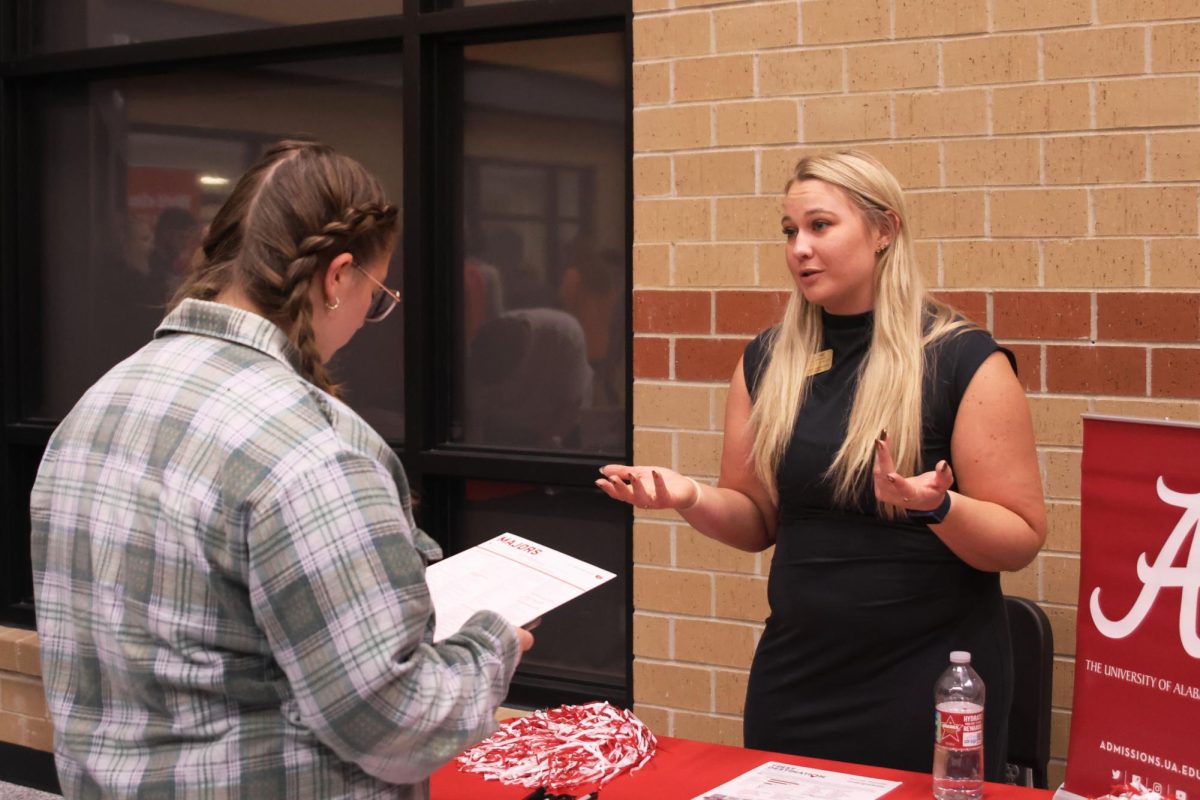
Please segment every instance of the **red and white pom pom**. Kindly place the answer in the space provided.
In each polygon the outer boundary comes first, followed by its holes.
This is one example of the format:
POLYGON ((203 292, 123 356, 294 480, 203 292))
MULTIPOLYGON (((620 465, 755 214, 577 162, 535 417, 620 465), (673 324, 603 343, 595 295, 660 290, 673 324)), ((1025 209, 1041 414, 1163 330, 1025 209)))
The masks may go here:
POLYGON ((602 785, 621 774, 638 770, 652 757, 656 744, 655 736, 632 712, 614 707, 605 701, 576 706, 565 705, 504 722, 495 735, 457 757, 460 770, 482 774, 485 779, 529 788, 545 786, 551 789, 573 788, 587 784, 602 785))

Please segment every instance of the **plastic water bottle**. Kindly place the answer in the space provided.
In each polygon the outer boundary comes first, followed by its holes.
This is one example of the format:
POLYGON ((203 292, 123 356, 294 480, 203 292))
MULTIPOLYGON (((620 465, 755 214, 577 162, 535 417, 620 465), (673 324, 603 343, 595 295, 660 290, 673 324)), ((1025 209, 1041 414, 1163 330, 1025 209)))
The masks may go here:
POLYGON ((985 687, 980 677, 970 666, 970 652, 955 651, 950 654, 950 665, 942 674, 935 685, 935 740, 933 764, 933 795, 938 800, 979 800, 983 793, 984 757, 984 719, 985 687))

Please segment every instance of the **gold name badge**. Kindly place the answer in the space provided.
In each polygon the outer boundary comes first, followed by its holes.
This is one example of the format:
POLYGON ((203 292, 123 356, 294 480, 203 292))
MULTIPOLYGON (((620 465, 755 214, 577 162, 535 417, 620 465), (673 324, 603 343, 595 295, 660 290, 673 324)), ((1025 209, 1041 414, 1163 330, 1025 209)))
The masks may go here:
POLYGON ((827 371, 831 368, 833 361, 833 354, 831 349, 827 349, 819 352, 811 358, 806 371, 806 375, 810 376, 827 371))

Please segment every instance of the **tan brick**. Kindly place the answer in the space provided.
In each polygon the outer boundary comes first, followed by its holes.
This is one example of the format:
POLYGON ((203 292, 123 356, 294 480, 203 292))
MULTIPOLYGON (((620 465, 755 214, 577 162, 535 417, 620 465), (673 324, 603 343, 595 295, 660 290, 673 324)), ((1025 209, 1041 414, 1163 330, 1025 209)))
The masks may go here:
POLYGON ((954 34, 982 33, 988 31, 988 0, 895 0, 895 30, 897 38, 921 37, 954 34))
POLYGON ((715 575, 715 592, 716 616, 723 618, 760 622, 764 621, 769 613, 769 606, 767 600, 767 579, 763 577, 754 577, 739 575, 715 575))
POLYGON ((742 197, 716 198, 716 240, 778 240, 780 235, 781 197, 775 196, 764 197, 742 197))
POLYGON ((666 286, 670 280, 670 244, 646 244, 638 243, 633 246, 632 263, 634 285, 638 287, 645 286, 666 286))
POLYGON ((662 522, 643 520, 636 520, 633 527, 633 556, 635 564, 666 567, 674 566, 672 526, 662 522))
POLYGON ((1034 425, 1036 442, 1041 445, 1059 445, 1082 446, 1082 425, 1081 414, 1088 412, 1088 401, 1084 399, 1052 397, 1029 397, 1029 403, 1034 425))
MULTIPOLYGON (((679 470, 685 474, 696 476, 715 476, 719 473, 722 436, 720 432, 703 433, 680 432, 678 436, 679 460, 679 470)), ((739 345, 739 351, 745 348, 739 345)), ((732 374, 732 368, 728 371, 732 374)))
POLYGON ((1100 24, 1123 22, 1193 17, 1197 14, 1195 0, 1097 0, 1097 10, 1100 24))
POLYGON ((1190 131, 1156 134, 1151 136, 1151 170, 1154 181, 1185 180, 1200 180, 1200 133, 1190 131))
POLYGON ((1050 753, 1052 758, 1065 758, 1068 752, 1070 724, 1071 718, 1069 713, 1056 710, 1052 710, 1051 717, 1051 730, 1050 753))
POLYGON ((827 151, 829 147, 823 144, 810 147, 768 147, 759 149, 760 156, 759 169, 760 179, 759 183, 760 191, 766 194, 777 194, 782 198, 786 185, 794 174, 795 168, 802 157, 827 151))
POLYGON ((786 264, 784 244, 782 240, 776 243, 760 244, 757 248, 758 270, 758 287, 763 288, 770 288, 796 291, 796 286, 786 264))
POLYGON ((938 278, 938 267, 941 259, 938 241, 918 241, 913 244, 922 279, 927 287, 935 287, 941 284, 938 278))
POLYGON ((1046 33, 1044 40, 1044 75, 1047 80, 1114 75, 1137 75, 1145 72, 1145 36, 1142 27, 1127 27, 1078 30, 1046 33))
POLYGON ((1073 701, 1074 683, 1074 673, 1075 665, 1073 660, 1055 659, 1053 663, 1052 682, 1052 705, 1059 708, 1070 707, 1073 701))
POLYGON ((1150 241, 1150 285, 1156 288, 1191 288, 1200 287, 1200 240, 1190 238, 1186 239, 1155 239, 1150 241))
POLYGON ((1095 209, 1095 231, 1097 235, 1152 235, 1156 234, 1175 235, 1197 233, 1197 205, 1198 195, 1196 187, 1172 186, 1152 186, 1131 188, 1095 189, 1093 194, 1095 209))
POLYGON ((1011 596, 1027 597, 1031 599, 1036 599, 1039 585, 1040 565, 1040 559, 1036 558, 1028 565, 1017 572, 1002 572, 1000 576, 1002 593, 1011 596))
POLYGON ((937 44, 933 42, 905 42, 896 44, 854 46, 847 49, 848 80, 850 91, 863 92, 892 89, 930 87, 938 85, 939 79, 938 71, 939 57, 937 44))
MULTIPOLYGON (((1200 71, 1200 22, 1182 23, 1156 26, 1152 28, 1152 68, 1155 73, 1184 72, 1193 72, 1200 71)), ((1200 8, 1196 14, 1200 17, 1200 8)))
POLYGON ((741 51, 755 51, 770 48, 797 45, 799 8, 797 2, 739 4, 714 11, 716 48, 718 52, 741 51))
POLYGON ((706 147, 712 144, 711 111, 709 106, 655 107, 634 110, 634 151, 641 153, 657 150, 671 150, 706 147))
POLYGON ((1080 505, 1076 503, 1053 502, 1046 505, 1047 511, 1048 531, 1045 548, 1052 551, 1079 553, 1080 547, 1080 505))
POLYGON ((670 194, 673 188, 671 174, 671 158, 667 156, 635 156, 633 160, 633 173, 634 193, 635 197, 643 197, 670 194))
POLYGON ((858 148, 874 156, 884 164, 906 190, 940 186, 940 171, 938 166, 940 159, 939 148, 937 142, 900 142, 900 143, 864 145, 858 148))
POLYGON ((985 91, 973 89, 906 93, 896 96, 896 136, 901 137, 922 137, 982 134, 987 132, 987 95, 985 91))
POLYGON ((1160 420, 1170 420, 1196 422, 1200 420, 1200 401, 1192 400, 1130 400, 1096 399, 1096 413, 1100 414, 1160 420))
POLYGON ((671 658, 670 647, 670 629, 671 625, 670 618, 638 612, 634 614, 633 625, 633 651, 635 657, 667 659, 671 658))
POLYGON ((746 624, 681 618, 674 621, 675 637, 674 644, 675 660, 729 667, 749 668, 757 638, 757 628, 746 624))
POLYGON ((710 23, 711 15, 707 12, 675 13, 658 16, 635 16, 633 22, 633 48, 635 61, 685 56, 703 55, 712 52, 710 23))
POLYGON ((0 741, 48 752, 53 749, 53 729, 47 720, 33 718, 6 712, 0 712, 0 741))
POLYGON ((945 85, 950 86, 1024 82, 1038 79, 1038 37, 1030 35, 991 35, 986 37, 953 40, 943 43, 945 85))
POLYGON ((712 575, 699 572, 690 572, 634 565, 634 604, 636 610, 696 615, 710 615, 713 607, 712 588, 712 575))
POLYGON ((1085 25, 1091 22, 1091 0, 1057 0, 1050 2, 1043 0, 1005 0, 994 4, 993 16, 994 29, 1000 31, 1005 30, 1064 27, 1074 25, 1085 25))
POLYGON ((1200 80, 1195 77, 1155 77, 1145 78, 1098 81, 1096 87, 1096 123, 1099 128, 1154 127, 1173 125, 1192 125, 1200 123, 1200 80))
POLYGON ((743 713, 748 677, 748 672, 742 671, 733 671, 719 670, 715 672, 716 706, 715 710, 719 713, 739 715, 743 713))
POLYGON ((1141 181, 1145 178, 1145 137, 1139 133, 1054 137, 1045 139, 1045 169, 1047 182, 1054 184, 1086 184, 1141 181))
POLYGON ((984 193, 979 191, 932 191, 910 193, 907 198, 910 221, 910 229, 916 238, 977 236, 984 233, 984 193))
POLYGON ((1041 151, 1037 139, 1027 138, 998 138, 954 140, 944 142, 946 186, 962 186, 1039 184, 1041 172, 1041 151))
MULTIPOLYGON (((678 568, 750 574, 756 574, 758 566, 758 554, 745 552, 716 541, 697 532, 686 526, 680 526, 677 533, 676 558, 678 568)), ((718 593, 717 616, 732 616, 720 613, 720 597, 718 593)), ((719 590, 721 579, 727 576, 717 574, 715 578, 719 590)))
POLYGON ((674 102, 680 102, 747 97, 753 95, 754 81, 754 62, 751 55, 738 55, 677 60, 674 64, 674 102))
POLYGON ((709 424, 709 396, 706 388, 700 387, 645 383, 637 386, 634 392, 634 425, 673 428, 707 429, 709 424))
POLYGON ((1088 86, 1084 83, 1059 83, 995 89, 993 95, 993 130, 995 134, 1042 132, 1090 128, 1090 98, 1088 86))
POLYGON ((1068 604, 1077 602, 1079 590, 1079 559, 1075 557, 1044 554, 1042 558, 1042 566, 1044 581, 1044 600, 1048 602, 1068 604))
POLYGON ((735 747, 740 747, 742 743, 742 720, 737 718, 682 712, 677 712, 674 719, 674 735, 680 738, 735 747))
POLYGON ((974 241, 944 242, 941 247, 946 287, 1025 287, 1036 286, 1038 273, 1038 249, 1035 241, 974 241))
POLYGON ((698 199, 649 199, 634 201, 634 236, 639 243, 707 240, 711 234, 710 201, 698 199))
POLYGON ((992 192, 990 201, 991 233, 995 236, 1069 236, 1086 234, 1088 230, 1087 192, 1082 189, 1034 189, 1030 190, 1000 190, 992 192))
POLYGON ((886 95, 850 95, 846 96, 827 96, 806 98, 802 101, 805 140, 811 142, 838 142, 855 140, 889 138, 891 129, 891 99, 886 95))
POLYGON ((1066 776, 1066 769, 1065 760, 1061 759, 1056 760, 1053 757, 1048 763, 1047 770, 1048 785, 1060 786, 1064 785, 1066 776))
POLYGON ((9 675, 0 675, 0 709, 30 717, 44 718, 48 715, 41 681, 24 676, 9 675))
POLYGON ((670 713, 668 709, 650 706, 642 703, 635 703, 633 708, 634 714, 647 725, 656 736, 670 736, 670 713))
POLYGON ((1129 239, 1107 239, 1101 240, 1079 239, 1065 241, 1047 242, 1045 246, 1045 286, 1058 288, 1073 287, 1099 288, 1140 286, 1144 284, 1145 268, 1144 246, 1141 240, 1129 239))
POLYGON ((755 246, 743 244, 679 244, 676 249, 676 260, 674 281, 676 285, 697 287, 702 286, 752 286, 755 281, 755 246))
POLYGON ((758 91, 763 96, 802 94, 839 91, 843 88, 843 58, 841 49, 806 49, 761 53, 758 58, 758 91))
POLYGON ((803 42, 808 45, 841 42, 869 41, 890 38, 890 0, 811 0, 804 3, 801 21, 803 42))
POLYGON ((18 641, 25 638, 29 632, 23 629, 12 628, 0 626, 0 671, 17 671, 17 645, 18 641))
POLYGON ((1048 498, 1077 500, 1080 496, 1080 471, 1081 453, 1073 451, 1052 451, 1044 454, 1045 464, 1045 493, 1048 498))
POLYGON ((670 62, 656 62, 644 64, 634 64, 632 72, 632 79, 634 103, 635 107, 665 103, 670 100, 670 62))
POLYGON ((756 180, 756 163, 755 152, 751 150, 723 151, 675 155, 674 160, 675 179, 674 188, 679 195, 690 196, 705 196, 754 193, 756 180))
POLYGON ((745 102, 720 104, 716 108, 716 143, 721 146, 794 142, 798 137, 798 114, 796 100, 757 100, 745 102))
POLYGON ((713 681, 711 669, 634 660, 634 684, 636 695, 641 702, 678 708, 709 711, 713 703, 713 681))

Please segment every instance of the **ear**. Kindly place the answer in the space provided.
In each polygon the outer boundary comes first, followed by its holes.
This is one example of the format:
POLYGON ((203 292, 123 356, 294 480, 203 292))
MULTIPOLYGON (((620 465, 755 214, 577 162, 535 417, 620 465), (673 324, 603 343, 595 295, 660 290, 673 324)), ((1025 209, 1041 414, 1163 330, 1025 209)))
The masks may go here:
POLYGON ((901 222, 899 217, 894 211, 888 209, 884 212, 886 219, 876 232, 876 249, 890 247, 894 242, 901 228, 901 222))
POLYGON ((335 257, 326 269, 321 282, 326 303, 335 304, 346 285, 348 278, 347 272, 353 263, 353 256, 347 252, 343 252, 335 257))

